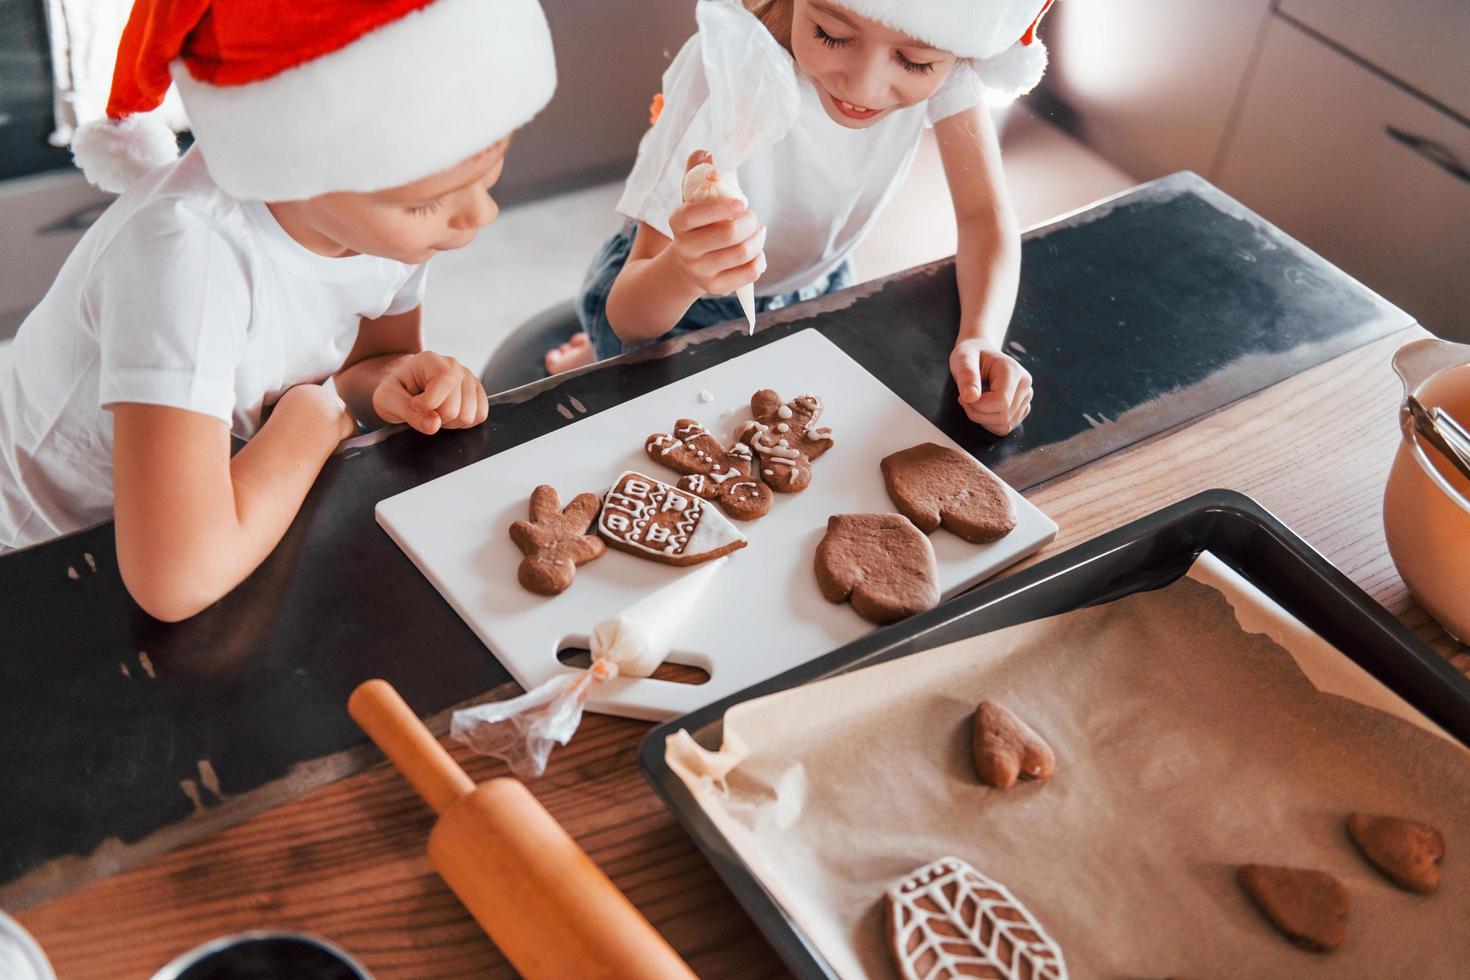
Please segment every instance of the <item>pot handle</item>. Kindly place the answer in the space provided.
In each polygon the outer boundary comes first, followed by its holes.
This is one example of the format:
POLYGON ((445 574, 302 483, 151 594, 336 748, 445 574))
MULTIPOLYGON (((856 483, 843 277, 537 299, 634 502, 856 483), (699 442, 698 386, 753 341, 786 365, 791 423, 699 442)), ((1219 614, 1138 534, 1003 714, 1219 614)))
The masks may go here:
POLYGON ((1393 368, 1403 384, 1406 397, 1416 391, 1422 383, 1439 371, 1460 364, 1470 364, 1470 345, 1455 343, 1435 338, 1425 338, 1406 344, 1395 353, 1392 360, 1393 368))

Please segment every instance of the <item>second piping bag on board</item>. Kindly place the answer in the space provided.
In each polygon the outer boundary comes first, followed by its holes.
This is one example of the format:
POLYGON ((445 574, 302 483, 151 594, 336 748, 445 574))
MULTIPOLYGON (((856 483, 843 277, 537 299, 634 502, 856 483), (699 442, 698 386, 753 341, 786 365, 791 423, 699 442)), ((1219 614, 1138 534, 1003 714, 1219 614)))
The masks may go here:
MULTIPOLYGON (((696 6, 703 66, 709 89, 712 143, 708 148, 714 162, 696 165, 684 178, 681 197, 685 200, 730 198, 746 201, 737 179, 737 168, 759 149, 782 140, 796 123, 800 100, 792 57, 754 15, 732 0, 701 0, 696 6)), ((739 288, 736 294, 753 334, 755 313, 753 284, 739 288)))
POLYGON ((526 778, 542 775, 554 745, 566 745, 575 733, 594 684, 609 682, 620 676, 649 677, 673 649, 685 624, 689 621, 711 581, 729 559, 722 558, 705 565, 644 596, 621 613, 597 624, 589 641, 592 665, 585 671, 563 673, 515 698, 477 705, 453 712, 450 735, 477 753, 503 759, 516 774, 526 778))

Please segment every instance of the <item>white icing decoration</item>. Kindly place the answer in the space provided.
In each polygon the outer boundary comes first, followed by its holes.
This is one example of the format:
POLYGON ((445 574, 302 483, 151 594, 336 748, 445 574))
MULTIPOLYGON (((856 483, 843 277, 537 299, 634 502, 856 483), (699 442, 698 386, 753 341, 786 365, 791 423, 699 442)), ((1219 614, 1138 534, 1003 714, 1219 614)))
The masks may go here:
POLYGON ((598 526, 612 537, 636 550, 655 555, 699 555, 721 550, 734 541, 745 541, 744 536, 719 512, 688 491, 630 472, 621 475, 606 496, 598 526), (683 515, 671 526, 650 520, 654 511, 683 515))
POLYGON ((707 390, 701 390, 697 396, 699 402, 707 404, 713 402, 715 397, 713 393, 707 390))
POLYGON ((792 409, 788 405, 782 404, 777 411, 777 416, 782 419, 790 419, 793 415, 792 409))
POLYGON ((1007 888, 957 858, 943 858, 915 871, 887 889, 886 896, 899 975, 906 980, 918 980, 921 965, 940 967, 926 971, 923 977, 945 976, 991 976, 1015 980, 1024 976, 1036 980, 1067 980, 1068 973, 1062 950, 1032 914, 1007 888))
POLYGON ((787 423, 783 422, 778 424, 776 428, 778 432, 782 432, 783 433, 788 431, 790 427, 787 423))

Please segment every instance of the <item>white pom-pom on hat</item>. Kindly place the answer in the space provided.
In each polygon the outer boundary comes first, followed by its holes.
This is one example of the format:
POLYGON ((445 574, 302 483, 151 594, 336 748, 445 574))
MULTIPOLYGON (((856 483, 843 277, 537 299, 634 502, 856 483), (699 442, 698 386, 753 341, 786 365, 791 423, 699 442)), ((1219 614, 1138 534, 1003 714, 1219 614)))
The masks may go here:
POLYGON ((175 133, 154 113, 136 113, 117 120, 107 118, 91 121, 78 128, 73 137, 71 147, 74 160, 89 181, 104 191, 121 193, 152 169, 177 159, 178 149, 175 133))
POLYGON ((1048 61, 1047 48, 1038 39, 1028 44, 1019 42, 993 57, 973 62, 973 68, 985 88, 1000 97, 1012 99, 1031 91, 1040 81, 1044 74, 1048 61))

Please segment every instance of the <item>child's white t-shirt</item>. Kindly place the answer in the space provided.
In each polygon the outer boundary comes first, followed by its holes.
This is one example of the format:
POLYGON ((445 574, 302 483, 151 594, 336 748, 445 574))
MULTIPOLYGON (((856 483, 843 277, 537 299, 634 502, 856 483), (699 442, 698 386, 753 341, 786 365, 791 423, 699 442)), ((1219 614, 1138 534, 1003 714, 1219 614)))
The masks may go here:
POLYGON ((107 520, 112 516, 112 404, 143 403, 188 410, 224 420, 238 438, 248 439, 260 428, 263 411, 295 384, 323 382, 341 367, 356 338, 360 319, 407 312, 421 304, 426 268, 370 256, 331 258, 313 253, 288 236, 263 203, 236 200, 212 182, 200 152, 192 149, 177 162, 152 173, 112 204, 78 244, 40 304, 29 315, 0 363, 0 550, 25 546, 107 520))
MULTIPOLYGON (((798 86, 801 107, 794 127, 781 141, 759 150, 738 167, 738 179, 755 216, 769 228, 765 248, 768 267, 756 286, 757 295, 769 296, 798 290, 830 276, 860 242, 909 171, 924 127, 981 103, 984 89, 967 61, 958 62, 938 91, 927 102, 894 111, 864 129, 849 129, 830 119, 812 82, 800 73, 787 55, 798 86)), ((689 154, 698 149, 711 149, 715 143, 699 34, 688 40, 663 76, 663 108, 656 123, 642 138, 636 160, 616 210, 671 237, 669 218, 681 201, 682 179, 689 154)), ((766 30, 751 16, 748 29, 766 30)))

